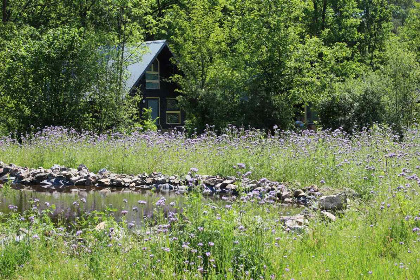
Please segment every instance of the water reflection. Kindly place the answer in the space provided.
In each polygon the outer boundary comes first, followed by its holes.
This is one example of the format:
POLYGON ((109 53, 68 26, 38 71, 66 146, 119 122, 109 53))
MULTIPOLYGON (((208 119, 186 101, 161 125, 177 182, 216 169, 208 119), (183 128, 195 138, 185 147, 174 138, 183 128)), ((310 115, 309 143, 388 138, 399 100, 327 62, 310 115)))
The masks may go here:
POLYGON ((37 201, 37 210, 41 211, 48 208, 52 210, 52 217, 54 221, 58 221, 59 219, 63 219, 67 222, 71 221, 85 213, 89 213, 93 211, 102 211, 114 209, 113 215, 119 222, 124 214, 127 221, 132 221, 140 225, 146 215, 149 217, 153 215, 153 210, 156 206, 156 202, 163 196, 166 200, 164 208, 166 213, 171 210, 176 211, 181 207, 186 198, 184 195, 178 195, 172 192, 162 193, 144 192, 146 193, 128 192, 77 191, 68 193, 58 192, 39 192, 24 190, 17 190, 11 189, 5 194, 0 194, 0 212, 7 213, 14 210, 9 209, 9 205, 13 205, 17 206, 17 211, 22 213, 33 208, 33 201, 37 201))

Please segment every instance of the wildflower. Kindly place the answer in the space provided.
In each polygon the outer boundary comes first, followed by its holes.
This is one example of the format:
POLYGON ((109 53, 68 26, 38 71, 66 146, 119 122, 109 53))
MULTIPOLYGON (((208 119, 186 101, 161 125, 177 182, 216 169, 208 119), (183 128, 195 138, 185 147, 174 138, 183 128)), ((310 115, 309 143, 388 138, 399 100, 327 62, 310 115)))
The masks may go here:
POLYGON ((208 258, 211 254, 210 252, 209 252, 207 252, 205 253, 208 258))
POLYGON ((82 234, 82 230, 78 230, 76 233, 76 236, 78 236, 82 234))
POLYGON ((38 235, 36 234, 32 236, 32 239, 38 239, 39 240, 40 239, 38 235))
POLYGON ((10 205, 7 207, 11 210, 17 210, 18 207, 14 205, 10 205))
POLYGON ((213 242, 209 242, 208 245, 210 246, 214 246, 214 243, 213 242))
POLYGON ((126 203, 129 201, 127 199, 123 199, 123 202, 126 203))
POLYGON ((412 231, 415 232, 420 231, 420 228, 416 227, 415 228, 414 227, 412 231))
POLYGON ((132 221, 131 223, 127 223, 129 224, 127 225, 129 229, 133 228, 135 225, 132 221))
POLYGON ((162 197, 156 202, 156 206, 165 206, 165 204, 166 198, 162 197))
POLYGON ((138 204, 144 204, 142 205, 147 204, 147 202, 142 200, 140 200, 139 199, 138 204))
POLYGON ((198 172, 198 168, 192 167, 194 168, 190 168, 190 171, 193 173, 197 173, 198 172))
POLYGON ((125 215, 129 212, 126 210, 125 210, 121 211, 122 216, 123 215, 125 215))
POLYGON ((243 163, 238 163, 237 166, 239 169, 245 169, 246 167, 247 166, 243 163))
POLYGON ((81 198, 80 201, 84 203, 86 203, 86 199, 85 198, 81 198))

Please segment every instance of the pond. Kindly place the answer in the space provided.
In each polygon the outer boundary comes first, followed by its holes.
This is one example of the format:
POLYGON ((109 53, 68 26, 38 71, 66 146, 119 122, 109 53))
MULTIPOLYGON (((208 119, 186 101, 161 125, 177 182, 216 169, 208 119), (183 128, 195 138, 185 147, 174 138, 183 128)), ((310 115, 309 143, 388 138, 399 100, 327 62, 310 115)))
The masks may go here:
MULTIPOLYGON (((69 192, 54 192, 40 191, 34 186, 32 190, 11 188, 0 191, 0 212, 7 214, 12 211, 16 211, 20 213, 30 210, 36 205, 36 211, 41 211, 45 209, 50 209, 53 222, 60 222, 69 224, 77 218, 94 211, 103 212, 109 212, 119 222, 124 215, 126 221, 134 223, 138 225, 144 224, 145 218, 154 220, 155 210, 159 201, 165 200, 163 208, 164 213, 167 214, 171 211, 176 212, 182 211, 187 199, 187 193, 182 194, 175 192, 160 192, 156 193, 151 191, 136 192, 130 191, 90 191, 75 189, 69 192)), ((299 213, 302 209, 293 205, 283 206, 279 208, 279 215, 287 215, 299 213)), ((221 196, 211 196, 202 198, 221 207, 232 201, 227 201, 221 196)))
POLYGON ((67 223, 84 214, 94 211, 101 211, 113 210, 113 215, 119 222, 124 213, 127 221, 132 221, 137 224, 141 224, 145 217, 151 217, 157 202, 163 197, 166 199, 164 209, 166 213, 170 211, 177 211, 186 199, 184 195, 178 195, 172 192, 159 193, 147 192, 142 193, 136 192, 126 192, 122 191, 118 192, 86 191, 77 190, 68 193, 60 192, 45 192, 9 189, 7 192, 0 193, 0 212, 7 213, 14 211, 22 212, 32 209, 34 202, 37 206, 37 211, 41 211, 48 208, 52 210, 52 217, 53 221, 63 220, 67 223), (18 208, 15 210, 10 209, 12 205, 18 208))

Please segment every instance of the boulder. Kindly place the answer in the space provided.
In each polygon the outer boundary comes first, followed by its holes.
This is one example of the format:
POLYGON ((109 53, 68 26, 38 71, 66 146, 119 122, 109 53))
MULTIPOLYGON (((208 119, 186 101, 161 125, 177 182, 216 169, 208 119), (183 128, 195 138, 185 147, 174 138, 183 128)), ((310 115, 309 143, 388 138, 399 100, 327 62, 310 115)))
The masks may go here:
POLYGON ((304 215, 298 214, 299 215, 289 216, 284 216, 280 217, 280 220, 283 221, 285 227, 290 230, 294 231, 301 232, 304 230, 305 226, 308 222, 304 215))
POLYGON ((98 180, 98 184, 99 186, 103 186, 107 187, 110 186, 110 182, 111 180, 107 178, 103 178, 103 179, 98 180))
POLYGON ((336 216, 326 211, 321 211, 321 215, 324 219, 332 221, 335 221, 336 220, 336 216))
POLYGON ((35 182, 39 184, 41 182, 47 179, 47 178, 49 174, 47 173, 39 173, 37 174, 33 177, 35 182))
POLYGON ((322 196, 319 200, 318 205, 320 210, 328 210, 326 211, 333 210, 344 210, 346 207, 346 196, 342 194, 338 194, 336 195, 322 196))
POLYGON ((305 196, 305 192, 303 190, 299 189, 298 189, 294 191, 294 194, 293 194, 295 198, 299 198, 300 197, 305 196))

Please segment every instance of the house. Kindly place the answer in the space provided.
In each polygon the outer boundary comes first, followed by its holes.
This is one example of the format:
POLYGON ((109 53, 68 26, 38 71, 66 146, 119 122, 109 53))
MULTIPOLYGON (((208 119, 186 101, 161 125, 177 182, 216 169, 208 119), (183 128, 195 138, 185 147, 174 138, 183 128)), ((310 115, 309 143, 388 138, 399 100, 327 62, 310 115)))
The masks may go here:
POLYGON ((141 113, 144 108, 151 108, 152 112, 152 117, 155 121, 159 129, 168 129, 183 125, 185 120, 185 113, 180 110, 176 97, 180 94, 176 92, 176 85, 168 79, 177 71, 175 65, 171 62, 172 54, 165 39, 157 41, 149 41, 144 43, 145 51, 141 56, 140 61, 133 63, 127 67, 129 73, 129 77, 126 83, 126 87, 132 95, 140 92, 142 99, 140 110, 141 113))

